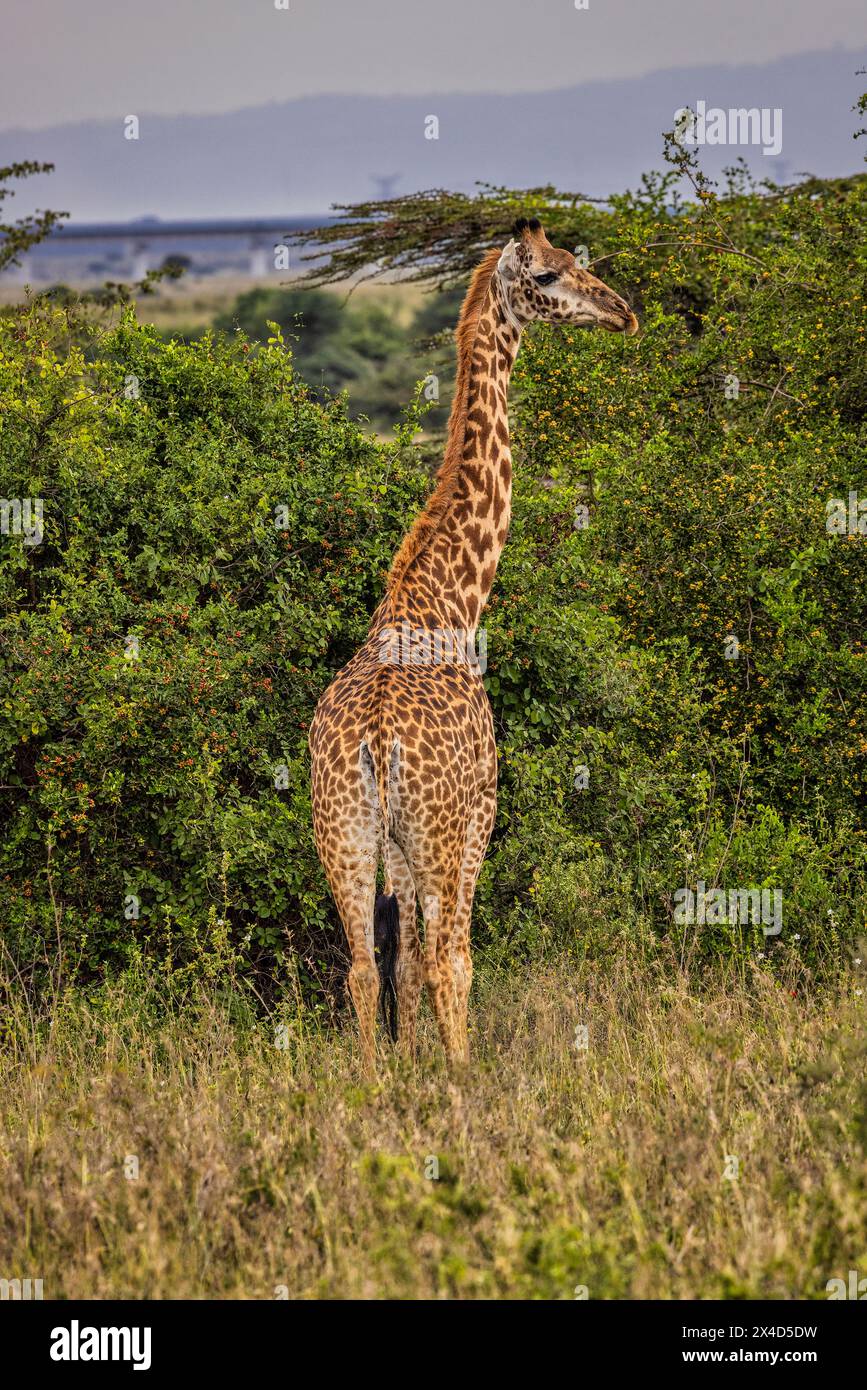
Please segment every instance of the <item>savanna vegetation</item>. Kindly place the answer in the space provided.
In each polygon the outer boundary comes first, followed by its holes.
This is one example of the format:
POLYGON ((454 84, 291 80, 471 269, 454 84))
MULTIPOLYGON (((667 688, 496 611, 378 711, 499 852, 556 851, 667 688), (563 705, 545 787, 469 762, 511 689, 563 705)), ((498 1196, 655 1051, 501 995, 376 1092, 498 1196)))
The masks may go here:
POLYGON ((3 1054, 2 1247, 16 1267, 38 1265, 56 1294, 290 1296, 575 1296, 824 1296, 825 1281, 867 1259, 862 937, 867 896, 865 817, 867 563, 857 504, 865 477, 865 177, 756 187, 740 167, 717 189, 672 145, 668 171, 599 207, 553 189, 426 195, 348 210, 327 278, 352 277, 366 265, 436 280, 450 297, 485 248, 505 239, 516 211, 541 216, 552 242, 586 248, 591 267, 632 300, 643 330, 632 340, 537 325, 526 334, 513 383, 514 521, 487 616, 488 673, 501 759, 499 818, 476 900, 475 1074, 449 1084, 429 1036, 415 1076, 385 1058, 379 1088, 358 1085, 342 991, 346 954, 310 836, 306 731, 319 694, 362 639, 396 544, 427 491, 436 449, 421 380, 438 369, 443 302, 401 326, 319 288, 253 292, 199 338, 165 338, 118 295, 34 299, 0 317, 0 493, 44 502, 39 545, 16 533, 0 537, 0 767, 3 1054), (783 928, 676 920, 675 893, 695 884, 782 891, 783 928), (843 498, 855 524, 829 532, 827 503, 843 498), (386 393, 393 390, 392 439, 381 437, 386 393), (724 1155, 740 1156, 740 1177, 723 1178, 724 1155), (139 1158, 139 1178, 124 1177, 125 1155, 139 1158))
POLYGON ((43 1277, 45 1298, 734 1298, 827 1298, 826 1282, 863 1268, 867 1100, 860 1004, 853 997, 785 987, 760 963, 750 969, 746 989, 724 980, 703 987, 641 953, 624 954, 606 965, 535 960, 530 970, 482 971, 472 1013, 473 1068, 460 1084, 448 1081, 438 1060, 434 1021, 422 1020, 423 1065, 413 1073, 388 1063, 376 1088, 358 1081, 350 1031, 319 1027, 303 1005, 284 1005, 282 1036, 226 964, 216 979, 198 982, 172 1007, 156 977, 132 971, 91 997, 66 995, 47 1031, 18 1016, 4 1063, 0 1242, 5 1270, 43 1277), (587 1050, 575 1049, 576 1019, 588 1028, 587 1050))
POLYGON ((360 417, 386 437, 415 394, 421 365, 425 364, 424 378, 436 378, 422 388, 422 398, 427 404, 423 425, 427 432, 445 429, 447 410, 438 398, 450 389, 453 374, 451 333, 459 313, 462 293, 458 290, 425 296, 417 305, 401 305, 405 285, 396 285, 376 299, 355 290, 346 296, 312 286, 272 290, 257 287, 240 295, 233 307, 216 316, 213 327, 224 331, 241 330, 251 342, 267 338, 271 322, 277 324, 292 349, 295 368, 320 400, 347 391, 347 408, 352 417, 360 417))

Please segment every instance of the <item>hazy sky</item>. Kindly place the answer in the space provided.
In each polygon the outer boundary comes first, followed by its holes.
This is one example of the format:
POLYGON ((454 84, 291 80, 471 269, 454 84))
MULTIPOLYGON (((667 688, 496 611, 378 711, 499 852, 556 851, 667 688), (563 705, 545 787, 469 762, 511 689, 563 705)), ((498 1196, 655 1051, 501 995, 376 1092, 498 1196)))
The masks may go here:
POLYGON ((589 10, 575 10, 575 0, 288 0, 288 10, 277 10, 274 0, 3 0, 3 53, 0 62, 0 129, 45 126, 89 118, 148 113, 220 112, 298 96, 330 92, 419 94, 452 91, 515 91, 567 86, 598 78, 629 77, 673 66, 757 62, 815 49, 861 46, 867 39, 867 6, 863 0, 589 0, 589 10))

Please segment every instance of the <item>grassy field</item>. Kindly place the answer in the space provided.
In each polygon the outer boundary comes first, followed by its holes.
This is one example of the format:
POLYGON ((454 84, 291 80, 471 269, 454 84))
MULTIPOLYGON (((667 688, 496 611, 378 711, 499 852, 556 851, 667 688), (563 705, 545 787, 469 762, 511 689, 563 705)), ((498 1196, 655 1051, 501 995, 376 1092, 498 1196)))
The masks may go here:
MULTIPOLYGON (((161 333, 177 333, 194 336, 205 332, 218 316, 230 310, 239 296, 255 289, 294 288, 295 282, 286 276, 274 275, 263 279, 245 276, 222 275, 210 277, 183 276, 177 281, 167 280, 158 285, 154 293, 137 299, 137 311, 140 322, 153 324, 161 333)), ((374 282, 360 281, 351 285, 352 302, 366 301, 380 305, 402 325, 409 323, 413 313, 425 300, 425 290, 416 283, 397 284, 386 276, 374 282)), ((20 304, 24 298, 24 287, 15 281, 0 285, 0 308, 20 304)), ((351 287, 346 284, 323 286, 324 291, 344 302, 351 287)))
POLYGON ((523 977, 481 964, 472 1014, 474 1062, 468 1076, 448 1079, 425 1016, 419 1065, 414 1073, 383 1052, 379 1085, 366 1087, 359 1077, 349 1016, 323 1027, 289 1004, 264 1020, 237 983, 201 991, 167 1010, 164 989, 132 977, 87 1004, 72 996, 58 998, 50 1024, 40 1028, 20 1004, 10 1009, 0 1079, 0 1275, 43 1279, 45 1298, 353 1298, 824 1298, 827 1279, 867 1268, 867 1079, 854 970, 831 993, 776 979, 758 962, 744 979, 725 975, 703 985, 629 956, 603 967, 550 962, 523 977))

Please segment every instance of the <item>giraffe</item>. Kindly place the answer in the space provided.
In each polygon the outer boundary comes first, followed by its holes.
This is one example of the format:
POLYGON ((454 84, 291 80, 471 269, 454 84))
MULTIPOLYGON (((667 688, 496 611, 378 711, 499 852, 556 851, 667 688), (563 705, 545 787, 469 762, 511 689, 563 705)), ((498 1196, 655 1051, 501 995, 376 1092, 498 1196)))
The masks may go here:
POLYGON ((497 758, 492 714, 475 649, 478 624, 491 590, 510 521, 512 469, 509 445, 507 387, 524 326, 533 320, 595 326, 632 335, 639 326, 627 303, 562 249, 551 246, 538 219, 520 218, 505 249, 491 249, 473 274, 457 326, 457 377, 443 460, 426 506, 409 528, 390 569, 384 597, 374 613, 366 641, 321 696, 309 733, 315 842, 352 952, 348 986, 357 1013, 364 1070, 373 1075, 376 1014, 379 1004, 403 1053, 414 1058, 419 997, 426 984, 446 1058, 454 1066, 469 1061, 467 1011, 472 975, 470 928, 474 891, 496 815, 497 758), (379 860, 384 868, 384 891, 376 895, 379 860), (417 899, 423 911, 423 942, 417 927, 417 899))

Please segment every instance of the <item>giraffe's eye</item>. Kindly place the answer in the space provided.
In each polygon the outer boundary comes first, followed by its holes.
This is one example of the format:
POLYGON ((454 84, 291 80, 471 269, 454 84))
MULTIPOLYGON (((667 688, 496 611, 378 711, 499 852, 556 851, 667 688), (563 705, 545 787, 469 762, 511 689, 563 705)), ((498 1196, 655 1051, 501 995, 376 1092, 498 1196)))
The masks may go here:
POLYGON ((551 272, 547 272, 533 276, 535 282, 541 286, 545 286, 553 284, 559 277, 557 273, 551 272))

